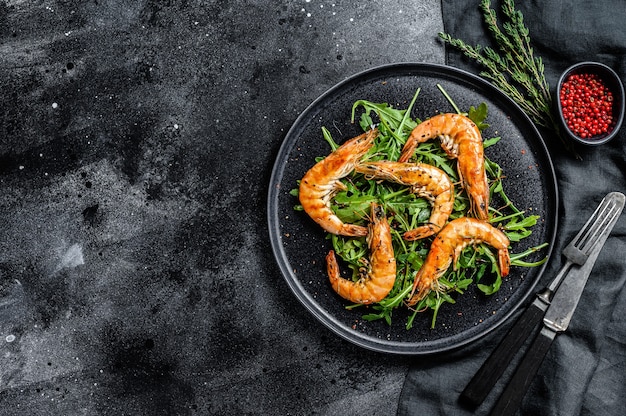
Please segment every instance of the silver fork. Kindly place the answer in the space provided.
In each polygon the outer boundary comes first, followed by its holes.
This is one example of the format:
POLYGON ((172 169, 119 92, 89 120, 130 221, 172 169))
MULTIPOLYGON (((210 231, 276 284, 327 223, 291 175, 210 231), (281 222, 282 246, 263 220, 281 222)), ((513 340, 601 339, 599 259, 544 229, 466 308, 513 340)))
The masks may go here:
POLYGON ((572 266, 584 264, 600 237, 611 223, 613 218, 621 213, 624 195, 618 192, 612 192, 605 197, 579 232, 562 251, 566 261, 550 284, 542 292, 538 293, 535 299, 519 318, 502 341, 474 376, 461 394, 461 401, 472 406, 480 405, 505 370, 515 354, 521 347, 541 321, 551 301, 553 295, 572 266))
POLYGON ((546 289, 536 296, 545 303, 544 311, 550 303, 555 290, 557 289, 570 268, 574 265, 581 265, 585 263, 591 251, 598 241, 599 237, 611 221, 620 211, 617 200, 620 193, 613 192, 605 196, 599 205, 579 232, 567 246, 563 249, 562 253, 567 259, 565 263, 559 271, 556 276, 546 289))

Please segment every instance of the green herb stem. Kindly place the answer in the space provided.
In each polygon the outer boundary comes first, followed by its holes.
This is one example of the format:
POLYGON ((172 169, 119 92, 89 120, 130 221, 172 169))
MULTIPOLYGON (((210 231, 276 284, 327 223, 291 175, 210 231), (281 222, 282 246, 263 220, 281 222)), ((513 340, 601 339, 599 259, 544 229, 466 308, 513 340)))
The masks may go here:
POLYGON ((574 152, 569 143, 565 140, 560 126, 553 114, 553 99, 551 95, 549 85, 544 74, 545 68, 541 57, 535 56, 528 28, 525 24, 522 13, 515 8, 514 0, 502 0, 502 13, 505 20, 500 24, 496 10, 492 9, 490 0, 481 0, 480 7, 487 29, 497 45, 497 50, 490 47, 472 46, 448 33, 439 33, 439 37, 446 43, 454 47, 484 68, 479 74, 499 88, 521 107, 524 112, 539 126, 552 130, 561 142, 570 151, 574 152))

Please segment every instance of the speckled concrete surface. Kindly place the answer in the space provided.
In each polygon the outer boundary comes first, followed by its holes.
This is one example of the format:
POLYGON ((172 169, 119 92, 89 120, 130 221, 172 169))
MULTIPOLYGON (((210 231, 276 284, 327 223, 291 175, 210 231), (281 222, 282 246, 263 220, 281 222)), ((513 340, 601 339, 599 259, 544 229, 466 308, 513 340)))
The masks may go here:
POLYGON ((344 78, 372 66, 401 61, 444 62, 443 46, 435 40, 442 27, 439 1, 366 1, 88 0, 0 1, 0 341, 0 413, 10 415, 360 414, 394 414, 408 364, 407 359, 368 352, 343 341, 318 324, 290 292, 275 263, 268 240, 265 207, 268 183, 273 161, 286 131, 301 111, 321 93, 344 78))

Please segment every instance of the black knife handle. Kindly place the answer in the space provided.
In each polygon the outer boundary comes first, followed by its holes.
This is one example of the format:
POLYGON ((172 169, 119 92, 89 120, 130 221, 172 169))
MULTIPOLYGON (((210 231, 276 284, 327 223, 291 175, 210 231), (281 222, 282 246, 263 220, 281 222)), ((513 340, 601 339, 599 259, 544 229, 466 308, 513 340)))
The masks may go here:
POLYGON ((461 401, 465 403, 476 407, 480 405, 484 400, 510 363, 513 358, 541 321, 548 305, 538 299, 536 299, 524 312, 518 319, 500 343, 487 359, 465 388, 461 394, 461 401))
POLYGON ((557 333, 545 327, 544 326, 524 356, 522 361, 518 367, 493 408, 490 415, 497 416, 513 416, 517 411, 540 366, 557 333))

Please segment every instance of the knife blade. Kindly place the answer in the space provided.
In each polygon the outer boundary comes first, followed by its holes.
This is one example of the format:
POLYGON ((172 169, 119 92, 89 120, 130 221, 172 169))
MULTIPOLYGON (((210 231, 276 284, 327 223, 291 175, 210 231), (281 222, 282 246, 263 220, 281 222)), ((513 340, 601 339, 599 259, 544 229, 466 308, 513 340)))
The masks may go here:
POLYGON ((620 193, 612 193, 608 195, 615 198, 616 202, 609 225, 600 237, 598 242, 592 250, 586 262, 582 265, 571 269, 554 296, 547 310, 543 320, 543 327, 532 343, 492 410, 491 415, 504 416, 508 415, 512 416, 516 413, 542 362, 557 334, 565 331, 568 327, 597 258, 622 211, 626 200, 626 196, 620 193))

